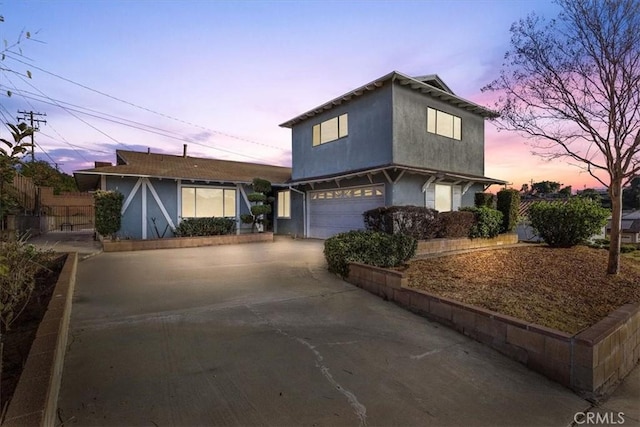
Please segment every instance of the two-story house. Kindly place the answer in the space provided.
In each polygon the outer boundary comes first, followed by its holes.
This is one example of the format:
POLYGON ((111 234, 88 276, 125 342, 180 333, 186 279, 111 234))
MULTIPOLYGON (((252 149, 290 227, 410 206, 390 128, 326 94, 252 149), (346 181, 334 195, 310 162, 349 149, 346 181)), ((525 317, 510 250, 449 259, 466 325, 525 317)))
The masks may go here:
POLYGON ((116 165, 97 165, 92 169, 78 171, 74 174, 81 189, 109 189, 121 191, 125 197, 121 234, 134 238, 154 238, 161 231, 175 227, 184 217, 221 216, 235 218, 240 225, 240 215, 249 212, 248 194, 253 177, 266 178, 274 184, 275 202, 273 227, 276 233, 317 238, 325 238, 343 231, 364 228, 363 212, 380 206, 403 205, 426 206, 443 212, 474 205, 474 193, 484 191, 488 186, 506 182, 484 177, 484 120, 496 113, 459 97, 436 75, 412 77, 394 71, 281 124, 292 131, 292 168, 198 158, 187 156, 186 147, 182 156, 118 150, 116 165))
POLYGON ((290 201, 295 213, 290 218, 304 218, 304 222, 296 221, 280 222, 279 231, 319 238, 324 238, 347 230, 363 228, 362 212, 380 206, 403 205, 426 206, 441 211, 455 210, 464 206, 473 206, 475 193, 484 191, 490 184, 502 184, 506 182, 484 177, 484 119, 496 116, 494 112, 459 97, 436 75, 411 77, 395 71, 284 122, 280 126, 292 129, 292 174, 290 182, 293 192, 283 193, 278 198, 290 201))

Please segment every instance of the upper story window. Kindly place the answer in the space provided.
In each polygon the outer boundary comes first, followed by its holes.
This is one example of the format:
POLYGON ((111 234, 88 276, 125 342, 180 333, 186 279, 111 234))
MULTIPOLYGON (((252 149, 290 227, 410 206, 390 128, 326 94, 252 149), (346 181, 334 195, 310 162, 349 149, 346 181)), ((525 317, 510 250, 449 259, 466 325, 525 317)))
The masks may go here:
POLYGON ((314 125, 312 133, 313 146, 315 146, 339 139, 348 135, 348 114, 344 114, 325 121, 319 124, 314 125))
POLYGON ((181 192, 181 217, 186 218, 213 217, 235 217, 236 213, 236 189, 230 189, 199 187, 182 187, 181 192))
POLYGON ((431 108, 427 108, 427 131, 433 133, 453 139, 460 140, 461 138, 461 120, 459 117, 431 108))

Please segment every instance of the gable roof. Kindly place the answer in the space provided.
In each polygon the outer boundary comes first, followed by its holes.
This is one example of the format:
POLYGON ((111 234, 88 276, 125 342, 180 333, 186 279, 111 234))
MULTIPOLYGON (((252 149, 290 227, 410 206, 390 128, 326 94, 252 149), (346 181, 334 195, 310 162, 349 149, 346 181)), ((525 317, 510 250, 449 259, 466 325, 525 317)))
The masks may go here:
POLYGON ((495 112, 484 107, 459 97, 453 93, 449 87, 436 75, 428 75, 417 77, 410 77, 397 71, 392 72, 360 87, 338 97, 281 124, 280 127, 291 128, 296 124, 306 120, 316 115, 340 105, 362 95, 367 92, 375 90, 390 82, 397 82, 401 85, 431 96, 445 102, 479 115, 486 118, 493 118, 499 115, 495 112))
POLYGON ((100 175, 146 177, 227 183, 251 183, 256 176, 270 181, 274 184, 283 184, 291 178, 291 168, 261 164, 185 156, 181 156, 122 150, 116 150, 117 165, 101 166, 90 169, 75 171, 74 175, 80 189, 91 189, 96 188, 100 175))

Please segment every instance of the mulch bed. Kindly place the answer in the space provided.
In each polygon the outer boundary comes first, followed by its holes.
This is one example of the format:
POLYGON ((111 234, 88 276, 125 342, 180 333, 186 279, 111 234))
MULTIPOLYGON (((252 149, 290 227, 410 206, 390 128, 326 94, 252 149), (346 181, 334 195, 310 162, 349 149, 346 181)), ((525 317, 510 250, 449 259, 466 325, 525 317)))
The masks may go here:
POLYGON ((57 258, 48 266, 49 270, 41 270, 36 279, 36 284, 28 304, 24 311, 11 326, 11 329, 3 334, 4 345, 2 359, 2 370, 0 398, 0 413, 4 410, 6 405, 10 400, 14 392, 36 334, 39 325, 45 314, 58 278, 66 259, 66 255, 57 258))
POLYGON ((409 279, 409 286, 418 289, 511 316, 533 323, 573 334, 596 323, 624 304, 640 301, 640 258, 622 257, 620 274, 616 276, 606 274, 608 251, 581 246, 565 249, 553 248, 539 245, 487 250, 413 261, 404 272, 409 279))

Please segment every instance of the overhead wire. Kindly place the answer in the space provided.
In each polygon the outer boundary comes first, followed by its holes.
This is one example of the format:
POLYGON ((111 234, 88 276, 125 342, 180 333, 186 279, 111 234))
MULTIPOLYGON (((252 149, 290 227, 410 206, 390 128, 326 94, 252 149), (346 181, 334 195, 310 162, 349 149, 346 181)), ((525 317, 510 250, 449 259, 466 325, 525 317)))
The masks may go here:
MULTIPOLYGON (((171 132, 166 130, 127 119, 120 119, 136 124, 132 124, 80 110, 75 108, 65 107, 55 100, 44 95, 49 102, 29 95, 21 94, 22 98, 31 99, 46 104, 56 106, 68 112, 77 118, 77 115, 71 113, 72 111, 77 113, 95 118, 129 127, 146 132, 154 134, 167 138, 189 143, 218 151, 227 153, 263 162, 263 158, 258 157, 202 143, 183 136, 175 136, 163 132, 171 132)), ((106 114, 106 116, 117 117, 112 115, 106 114)), ((21 90, 16 89, 17 93, 21 90)), ((90 111, 91 109, 86 109, 90 111)), ((86 123, 83 119, 82 121, 86 123)))
POLYGON ((12 56, 11 53, 6 53, 6 57, 29 66, 45 73, 82 88, 125 104, 162 117, 175 121, 210 132, 238 140, 282 151, 287 151, 287 149, 249 139, 228 133, 209 128, 154 110, 117 97, 75 81, 21 60, 12 56))

